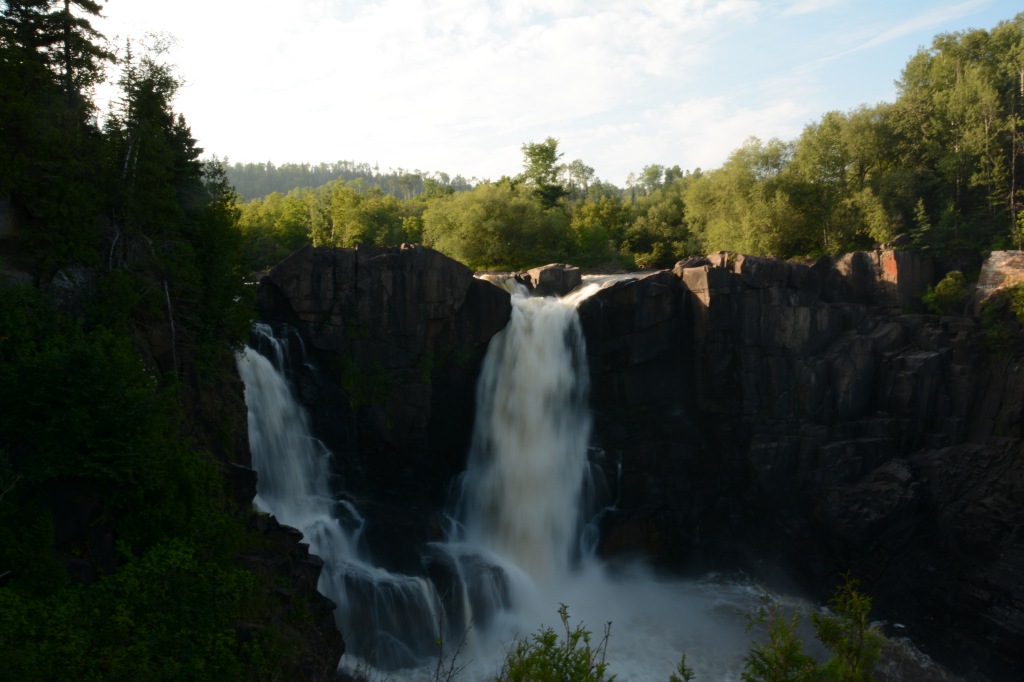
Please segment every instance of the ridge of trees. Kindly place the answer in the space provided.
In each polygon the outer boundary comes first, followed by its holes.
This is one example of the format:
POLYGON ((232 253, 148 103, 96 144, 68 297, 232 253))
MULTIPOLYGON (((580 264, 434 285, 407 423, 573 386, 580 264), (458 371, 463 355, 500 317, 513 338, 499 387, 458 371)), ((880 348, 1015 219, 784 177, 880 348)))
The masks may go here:
POLYGON ((666 268, 685 255, 723 250, 796 259, 865 248, 898 240, 903 247, 956 255, 1024 245, 1024 12, 993 27, 940 35, 910 58, 898 80, 896 102, 861 106, 849 112, 830 111, 807 125, 795 141, 748 139, 717 169, 704 171, 650 164, 628 178, 624 190, 600 181, 580 158, 564 164, 557 138, 523 144, 523 172, 454 192, 452 186, 427 185, 413 196, 340 178, 319 187, 274 194, 242 204, 242 227, 251 245, 249 264, 255 269, 271 265, 297 245, 382 245, 419 240, 477 269, 511 268, 543 262, 568 261, 590 268, 666 268), (353 192, 336 190, 340 182, 353 192))
POLYGON ((460 175, 451 176, 444 172, 427 172, 398 168, 382 172, 377 165, 372 166, 367 162, 342 161, 315 164, 303 163, 287 163, 275 165, 271 162, 229 164, 224 160, 223 165, 229 182, 241 198, 246 201, 267 196, 275 192, 284 194, 296 188, 316 188, 338 180, 348 183, 361 191, 376 190, 403 199, 409 199, 437 187, 459 191, 472 189, 473 183, 460 175))

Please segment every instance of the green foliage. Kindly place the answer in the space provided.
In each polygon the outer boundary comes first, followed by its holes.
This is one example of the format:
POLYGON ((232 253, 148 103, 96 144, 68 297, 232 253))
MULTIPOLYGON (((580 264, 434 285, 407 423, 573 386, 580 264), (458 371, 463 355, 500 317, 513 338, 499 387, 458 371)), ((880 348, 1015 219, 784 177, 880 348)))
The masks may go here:
POLYGON ((928 291, 922 296, 922 300, 927 308, 933 313, 939 315, 953 314, 962 311, 969 295, 969 289, 962 273, 956 270, 949 272, 935 287, 929 287, 928 291))
POLYGON ((104 57, 83 17, 99 6, 87 0, 58 3, 38 1, 4 4, 0 48, 0 195, 18 217, 15 237, 5 237, 5 258, 45 283, 60 269, 85 275, 55 299, 34 286, 0 287, 0 542, 0 644, 7 676, 24 680, 280 679, 299 657, 294 632, 310 631, 313 617, 297 597, 286 615, 270 597, 270 579, 236 564, 238 554, 260 544, 227 496, 220 468, 230 457, 238 393, 232 355, 248 330, 251 313, 240 270, 236 199, 218 164, 203 164, 187 124, 170 106, 180 82, 165 62, 159 41, 121 61, 121 97, 102 131, 91 120, 87 89, 104 57), (38 12, 56 6, 43 30, 60 29, 58 43, 37 29, 38 12))
POLYGON ((524 156, 524 168, 521 178, 532 191, 544 209, 549 209, 555 206, 568 192, 564 186, 559 182, 560 168, 558 161, 563 155, 558 149, 558 140, 552 137, 547 137, 543 143, 528 143, 521 146, 524 156))
POLYGON ((879 629, 869 621, 872 599, 858 590, 858 582, 846 574, 843 584, 836 588, 826 613, 812 613, 811 618, 818 639, 832 655, 822 667, 804 651, 802 641, 797 631, 800 621, 800 613, 793 609, 787 617, 783 605, 766 595, 762 597, 762 604, 755 614, 742 613, 748 622, 748 630, 755 627, 763 629, 767 638, 764 643, 755 643, 746 658, 742 679, 746 682, 797 682, 825 680, 837 682, 867 682, 873 679, 872 671, 888 643, 879 629))
POLYGON ((687 655, 683 654, 680 661, 677 666, 676 670, 671 673, 669 678, 669 682, 691 682, 697 678, 692 668, 687 665, 687 655))
POLYGON ((1021 331, 1024 326, 1024 283, 999 290, 986 298, 981 305, 981 323, 985 336, 986 345, 995 353, 1004 354, 1012 352, 1019 347, 1024 336, 1021 331))
POLYGON ((802 682, 816 679, 817 665, 813 658, 804 652, 803 643, 797 631, 800 620, 800 613, 794 609, 787 617, 782 604, 764 594, 761 605, 754 614, 742 614, 747 620, 747 631, 757 627, 763 629, 768 641, 754 644, 745 659, 745 666, 741 676, 744 682, 802 682))
POLYGON ((498 682, 597 682, 614 680, 614 676, 606 677, 607 665, 605 655, 610 634, 610 623, 606 625, 603 638, 592 644, 592 633, 581 623, 571 627, 567 605, 561 604, 558 611, 565 635, 561 636, 551 627, 542 628, 528 639, 518 640, 509 651, 497 678, 498 682))
POLYGON ((567 217, 560 208, 545 209, 530 191, 507 182, 481 184, 470 192, 457 193, 430 203, 423 215, 423 242, 475 269, 519 269, 537 264, 561 260, 566 256, 571 240, 567 217))
POLYGON ((872 603, 871 598, 858 591, 858 583, 847 575, 843 583, 835 592, 829 603, 830 613, 813 613, 811 617, 818 639, 833 654, 822 670, 825 679, 837 682, 867 682, 873 678, 872 672, 888 642, 878 628, 869 619, 872 603))
POLYGON ((269 679, 285 648, 271 633, 259 633, 244 642, 236 636, 235 626, 259 615, 258 586, 254 575, 225 561, 207 559, 194 543, 180 539, 164 540, 138 556, 131 556, 117 572, 89 586, 66 585, 35 598, 14 587, 0 588, 0 647, 5 651, 5 674, 20 680, 178 680, 269 679))

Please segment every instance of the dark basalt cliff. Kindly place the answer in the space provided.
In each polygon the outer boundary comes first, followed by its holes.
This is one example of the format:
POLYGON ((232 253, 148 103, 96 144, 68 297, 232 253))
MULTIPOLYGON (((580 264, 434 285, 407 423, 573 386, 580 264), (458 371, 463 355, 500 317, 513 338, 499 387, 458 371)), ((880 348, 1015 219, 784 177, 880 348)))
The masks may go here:
POLYGON ((812 266, 748 257, 703 259, 598 293, 580 306, 591 362, 596 442, 621 463, 620 502, 605 521, 603 549, 606 554, 637 553, 679 570, 742 567, 765 576, 788 574, 801 587, 822 598, 846 571, 863 580, 884 618, 908 624, 936 656, 967 670, 977 668, 999 679, 1012 679, 1022 664, 1024 645, 1024 466, 1024 361, 1019 346, 993 353, 976 318, 904 314, 931 279, 931 263, 910 253, 852 254, 839 261, 822 260, 812 266))
MULTIPOLYGON (((611 285, 579 306, 590 362, 595 443, 618 476, 616 508, 603 519, 601 551, 607 556, 641 555, 674 572, 741 568, 824 598, 847 570, 862 581, 882 618, 906 624, 932 654, 964 671, 979 670, 994 679, 1015 679, 1024 661, 1024 357, 1019 340, 995 351, 976 317, 941 317, 912 312, 938 269, 929 259, 907 252, 873 252, 808 265, 721 254, 611 285)), ((421 571, 415 545, 438 538, 445 485, 463 468, 472 424, 474 384, 487 342, 508 321, 508 294, 430 249, 409 246, 398 249, 301 249, 263 278, 258 298, 263 321, 293 329, 318 371, 292 378, 314 419, 314 430, 335 453, 342 489, 367 504, 367 539, 376 558, 393 569, 421 571)))
POLYGON ((395 570, 413 572, 421 569, 416 543, 440 539, 440 515, 447 483, 463 468, 472 430, 475 401, 475 382, 489 339, 506 325, 511 309, 509 294, 495 285, 475 278, 468 268, 428 248, 406 244, 400 248, 300 249, 273 269, 259 284, 257 303, 261 319, 277 328, 277 334, 296 334, 301 343, 290 345, 292 352, 304 353, 318 371, 305 371, 291 378, 310 414, 314 433, 333 451, 340 492, 359 498, 369 511, 365 536, 376 561, 395 570))

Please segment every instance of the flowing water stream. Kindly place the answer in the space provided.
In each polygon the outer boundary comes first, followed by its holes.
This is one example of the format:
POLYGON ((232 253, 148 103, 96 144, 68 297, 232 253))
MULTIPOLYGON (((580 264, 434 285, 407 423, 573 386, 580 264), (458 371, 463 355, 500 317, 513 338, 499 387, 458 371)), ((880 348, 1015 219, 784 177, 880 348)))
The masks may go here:
POLYGON ((245 384, 254 467, 259 475, 257 506, 302 531, 313 552, 326 562, 318 588, 338 604, 337 619, 349 647, 343 665, 355 666, 355 659, 371 662, 393 679, 428 679, 437 661, 437 641, 447 642, 446 655, 458 650, 459 664, 467 664, 461 679, 494 678, 511 640, 534 633, 541 625, 559 627, 557 606, 567 604, 573 624, 581 621, 599 636, 606 622, 612 623, 608 652, 610 670, 621 680, 666 680, 684 651, 700 680, 738 680, 750 639, 736 610, 753 611, 762 590, 754 585, 711 577, 700 581, 660 581, 639 565, 609 567, 593 556, 594 518, 601 508, 602 472, 587 459, 591 427, 585 345, 575 310, 577 303, 602 285, 597 281, 562 299, 529 297, 522 291, 512 293, 513 310, 508 326, 491 340, 478 383, 477 418, 466 470, 457 483, 450 507, 451 529, 446 540, 423 550, 427 577, 398 575, 373 566, 360 547, 362 520, 358 509, 333 498, 328 485, 330 452, 311 435, 304 410, 293 397, 284 370, 284 352, 267 327, 257 326, 265 354, 249 348, 237 360, 245 384))

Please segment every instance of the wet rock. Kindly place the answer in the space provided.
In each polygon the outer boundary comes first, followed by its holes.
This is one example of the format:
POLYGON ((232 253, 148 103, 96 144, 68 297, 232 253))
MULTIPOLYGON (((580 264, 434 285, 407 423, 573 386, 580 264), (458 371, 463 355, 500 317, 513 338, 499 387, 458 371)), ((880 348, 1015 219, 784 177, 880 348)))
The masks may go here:
POLYGON ((578 286, 582 280, 582 275, 580 270, 574 266, 557 263, 531 269, 522 275, 520 279, 535 296, 554 296, 559 297, 568 293, 578 286))

